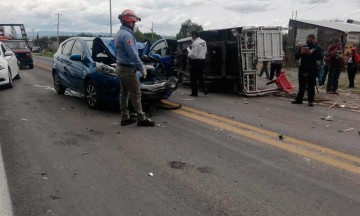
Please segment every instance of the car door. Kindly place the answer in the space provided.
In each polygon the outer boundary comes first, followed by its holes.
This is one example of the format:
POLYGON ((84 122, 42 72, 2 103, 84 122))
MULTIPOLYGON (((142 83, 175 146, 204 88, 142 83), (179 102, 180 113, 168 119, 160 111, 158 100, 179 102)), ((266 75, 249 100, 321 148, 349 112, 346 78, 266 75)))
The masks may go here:
POLYGON ((177 43, 176 40, 171 40, 171 41, 164 39, 160 39, 154 43, 150 49, 150 54, 156 54, 160 55, 161 61, 165 68, 166 74, 168 76, 170 76, 172 73, 173 61, 173 55, 175 51, 176 47, 176 45, 174 49, 173 45, 173 41, 175 41, 175 43, 177 43), (168 45, 170 44, 171 46, 168 45))
POLYGON ((71 78, 69 68, 71 51, 75 40, 73 39, 68 41, 62 45, 61 52, 56 58, 57 62, 58 60, 58 65, 60 81, 63 85, 70 88, 74 88, 73 83, 72 85, 71 78))
POLYGON ((5 60, 6 59, 9 65, 10 69, 12 73, 12 76, 15 77, 18 73, 19 72, 18 65, 18 61, 15 54, 7 47, 3 44, 1 44, 1 48, 4 55, 5 60), (8 52, 14 54, 10 56, 6 56, 5 53, 8 52))
POLYGON ((82 41, 81 39, 77 39, 73 45, 69 59, 68 69, 69 71, 69 79, 72 84, 73 87, 74 85, 74 89, 78 91, 83 92, 84 87, 83 82, 84 79, 87 71, 83 61, 84 57, 85 46, 86 46, 82 41))

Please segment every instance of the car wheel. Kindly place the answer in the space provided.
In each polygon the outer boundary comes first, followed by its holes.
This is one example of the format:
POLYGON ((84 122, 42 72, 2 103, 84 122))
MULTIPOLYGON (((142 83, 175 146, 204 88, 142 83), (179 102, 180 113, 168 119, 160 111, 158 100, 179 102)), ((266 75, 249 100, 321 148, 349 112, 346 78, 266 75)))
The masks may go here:
POLYGON ((29 64, 29 69, 33 69, 34 67, 34 65, 33 64, 29 64))
POLYGON ((66 89, 67 88, 60 83, 60 79, 56 71, 55 73, 54 71, 53 76, 54 84, 54 88, 57 94, 64 94, 64 93, 66 89))
POLYGON ((8 69, 9 73, 8 71, 9 81, 9 83, 8 83, 7 87, 12 88, 13 88, 13 83, 12 74, 10 68, 8 69))
POLYGON ((18 79, 16 80, 21 79, 19 72, 14 78, 14 79, 18 79))
POLYGON ((85 93, 86 101, 89 107, 93 109, 98 108, 100 104, 97 94, 97 91, 93 81, 90 80, 85 83, 85 93))

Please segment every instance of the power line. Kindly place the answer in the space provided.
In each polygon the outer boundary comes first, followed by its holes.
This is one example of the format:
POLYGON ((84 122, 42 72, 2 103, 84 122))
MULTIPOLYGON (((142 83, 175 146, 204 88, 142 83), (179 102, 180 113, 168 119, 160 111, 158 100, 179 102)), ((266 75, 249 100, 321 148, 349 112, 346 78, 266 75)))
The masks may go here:
POLYGON ((317 4, 309 8, 305 9, 301 11, 298 11, 299 15, 301 13, 307 12, 306 11, 310 10, 319 6, 326 1, 321 1, 323 2, 320 2, 317 4))

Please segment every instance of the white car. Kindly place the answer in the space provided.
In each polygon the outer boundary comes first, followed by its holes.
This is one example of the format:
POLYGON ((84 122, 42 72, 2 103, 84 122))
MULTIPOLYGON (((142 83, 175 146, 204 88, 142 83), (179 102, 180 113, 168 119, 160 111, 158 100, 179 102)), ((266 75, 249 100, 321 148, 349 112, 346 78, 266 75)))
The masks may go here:
POLYGON ((11 88, 13 87, 13 79, 19 79, 20 77, 19 72, 18 61, 15 54, 2 42, 0 40, 0 86, 6 85, 11 88))

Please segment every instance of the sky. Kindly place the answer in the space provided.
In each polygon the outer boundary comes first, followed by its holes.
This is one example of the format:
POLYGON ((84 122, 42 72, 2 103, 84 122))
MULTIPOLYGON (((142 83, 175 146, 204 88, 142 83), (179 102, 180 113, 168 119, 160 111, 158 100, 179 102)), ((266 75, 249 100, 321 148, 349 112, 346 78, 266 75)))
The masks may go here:
MULTIPOLYGON (((342 20, 351 19, 360 21, 360 0, 242 0, 111 0, 113 33, 119 29, 120 23, 117 17, 124 9, 132 9, 143 21, 136 23, 141 32, 150 32, 152 27, 157 34, 169 36, 174 36, 179 32, 181 24, 188 19, 203 26, 205 30, 243 26, 287 26, 293 12, 298 11, 297 19, 314 20, 333 20, 338 19, 342 20)), ((56 31, 57 19, 57 14, 61 14, 59 28, 60 32, 99 32, 110 33, 110 0, 1 0, 0 5, 0 23, 19 23, 24 24, 30 37, 32 32, 45 31, 56 31)))

